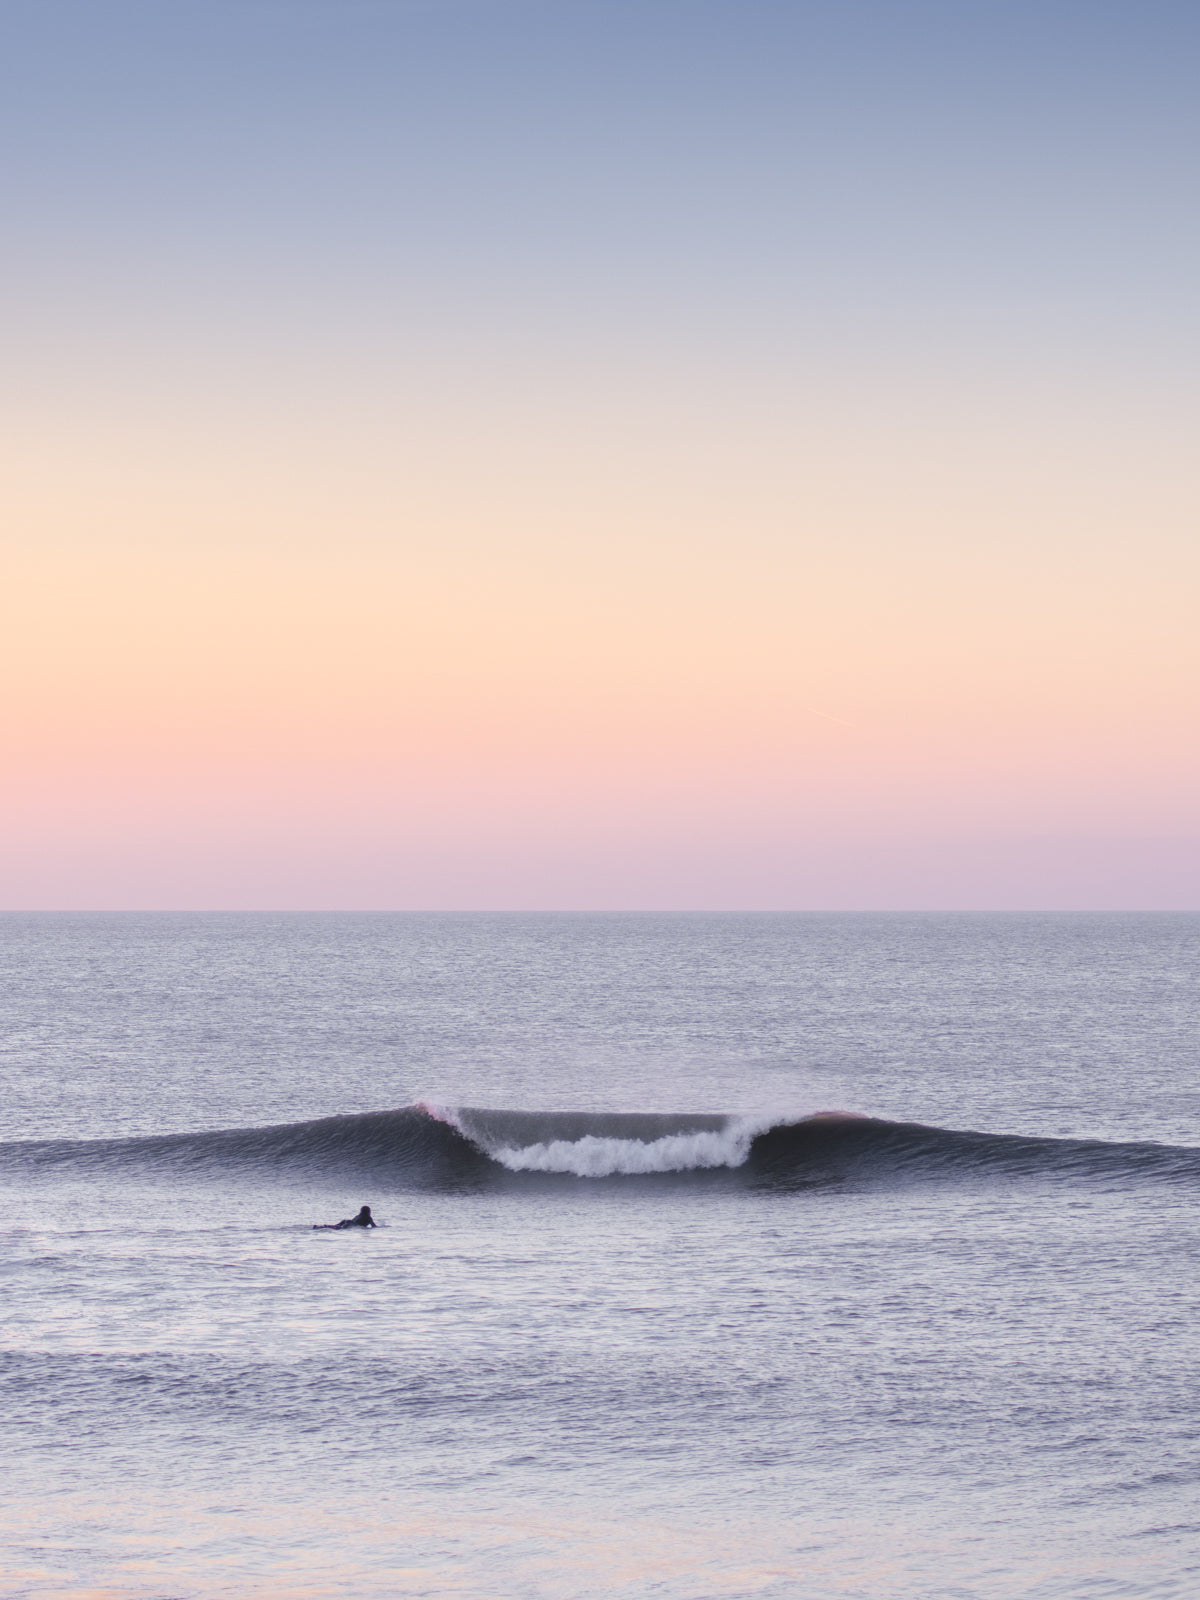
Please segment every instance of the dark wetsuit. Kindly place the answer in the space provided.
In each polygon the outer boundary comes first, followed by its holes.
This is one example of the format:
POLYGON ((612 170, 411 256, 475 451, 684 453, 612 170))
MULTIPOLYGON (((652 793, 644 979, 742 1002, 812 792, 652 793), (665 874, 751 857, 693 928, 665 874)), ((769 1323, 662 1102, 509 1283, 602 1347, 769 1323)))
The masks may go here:
POLYGON ((358 1227, 367 1228, 378 1227, 371 1214, 370 1207, 365 1204, 354 1218, 341 1220, 338 1224, 325 1224, 313 1225, 314 1229, 331 1230, 335 1231, 358 1227))

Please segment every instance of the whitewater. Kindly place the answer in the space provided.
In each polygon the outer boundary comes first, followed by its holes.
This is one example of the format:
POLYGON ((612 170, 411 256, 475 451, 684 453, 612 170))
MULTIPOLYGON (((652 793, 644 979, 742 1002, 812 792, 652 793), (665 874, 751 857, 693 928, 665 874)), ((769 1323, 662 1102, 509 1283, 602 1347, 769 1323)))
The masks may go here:
POLYGON ((629 1597, 1189 1597, 1200 1587, 1197 1246, 1200 1242, 1200 918, 1187 916, 9 916, 0 918, 0 1273, 0 1441, 7 1469, 0 1507, 0 1592, 21 1600, 375 1600, 408 1595, 547 1600, 629 1597), (313 1232, 367 1202, 376 1231, 313 1232))

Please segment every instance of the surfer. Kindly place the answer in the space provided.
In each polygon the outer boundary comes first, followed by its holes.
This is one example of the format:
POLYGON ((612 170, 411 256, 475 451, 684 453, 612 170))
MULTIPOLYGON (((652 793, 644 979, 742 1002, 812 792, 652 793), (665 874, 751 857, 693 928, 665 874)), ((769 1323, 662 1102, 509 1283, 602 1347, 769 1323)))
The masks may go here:
POLYGON ((314 1230, 342 1230, 356 1227, 369 1228, 377 1227, 368 1205, 363 1205, 355 1217, 343 1220, 336 1224, 319 1224, 313 1225, 314 1230))

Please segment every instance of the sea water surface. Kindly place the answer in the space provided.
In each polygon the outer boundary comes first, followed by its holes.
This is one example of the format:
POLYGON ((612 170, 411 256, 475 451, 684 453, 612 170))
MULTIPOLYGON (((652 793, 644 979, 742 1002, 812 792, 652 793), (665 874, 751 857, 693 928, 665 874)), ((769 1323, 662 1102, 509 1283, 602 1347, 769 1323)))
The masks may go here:
POLYGON ((40 1600, 377 1600, 398 1596, 582 1600, 586 1597, 1190 1597, 1200 1593, 1200 916, 165 915, 0 917, 0 1449, 0 1593, 40 1600), (378 1230, 313 1231, 371 1204, 378 1230))

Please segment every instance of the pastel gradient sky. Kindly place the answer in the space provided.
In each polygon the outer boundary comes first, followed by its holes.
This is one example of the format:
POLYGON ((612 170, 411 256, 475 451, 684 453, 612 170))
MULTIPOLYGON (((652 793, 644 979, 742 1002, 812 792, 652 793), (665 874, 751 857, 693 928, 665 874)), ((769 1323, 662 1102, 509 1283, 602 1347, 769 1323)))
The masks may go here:
POLYGON ((0 904, 13 908, 1193 908, 1200 906, 1199 7, 1147 0, 170 0, 0 0, 0 134, 5 148, 0 635, 0 904))

